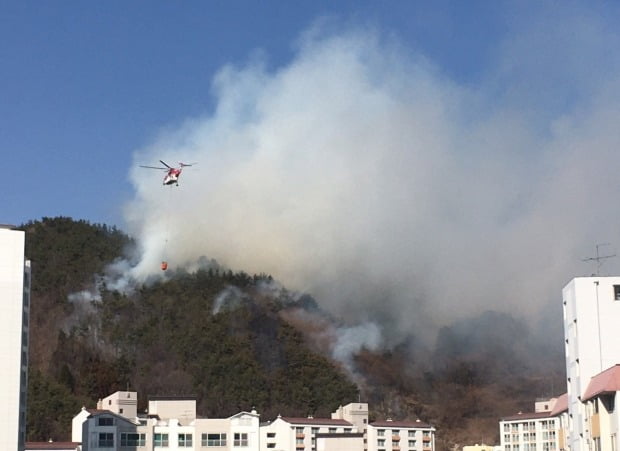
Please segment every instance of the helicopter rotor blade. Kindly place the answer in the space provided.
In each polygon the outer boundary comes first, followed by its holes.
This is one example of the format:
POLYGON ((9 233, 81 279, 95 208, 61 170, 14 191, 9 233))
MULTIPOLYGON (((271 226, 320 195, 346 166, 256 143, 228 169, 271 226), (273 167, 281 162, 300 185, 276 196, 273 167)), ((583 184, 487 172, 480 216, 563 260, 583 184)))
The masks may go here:
POLYGON ((170 169, 172 169, 171 166, 168 165, 168 164, 161 160, 159 160, 163 165, 170 169))
POLYGON ((162 170, 166 170, 169 168, 156 167, 152 166, 148 166, 140 165, 140 167, 144 168, 148 168, 162 170))

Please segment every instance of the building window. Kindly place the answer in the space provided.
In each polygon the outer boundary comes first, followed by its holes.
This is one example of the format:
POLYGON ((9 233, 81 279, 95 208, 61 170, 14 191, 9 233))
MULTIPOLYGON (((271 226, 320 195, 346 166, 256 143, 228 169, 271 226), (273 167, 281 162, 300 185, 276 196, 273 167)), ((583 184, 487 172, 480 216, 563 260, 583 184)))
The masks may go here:
POLYGON ((304 427, 296 427, 295 430, 296 430, 296 434, 303 434, 304 432, 304 427))
POLYGON ((377 434, 379 437, 383 437, 385 434, 385 430, 381 429, 380 428, 377 432, 377 434))
POLYGON ((226 433, 211 433, 207 434, 203 433, 201 436, 201 446, 214 447, 225 447, 227 444, 226 437, 226 433))
POLYGON ((377 442, 377 446, 382 448, 385 447, 385 439, 378 439, 377 442))
POLYGON ((145 446, 145 433, 121 433, 121 447, 128 447, 145 446))
POLYGON ((319 432, 319 428, 315 427, 311 428, 311 432, 314 436, 315 435, 319 432))
POLYGON ((613 286, 614 296, 614 300, 619 301, 620 301, 620 285, 615 285, 613 286))
POLYGON ((267 448, 275 448, 275 443, 267 443, 267 448))
POLYGON ((179 433, 178 436, 178 446, 181 447, 193 447, 193 439, 192 434, 186 433, 179 433))
POLYGON ((101 448, 113 448, 114 446, 114 434, 112 433, 99 433, 98 436, 98 447, 101 448))
POLYGON ((157 447, 168 447, 169 445, 169 437, 167 433, 155 433, 154 436, 154 446, 157 447))
POLYGON ((335 433, 337 432, 337 428, 330 427, 329 429, 328 427, 328 432, 331 433, 335 433))
POLYGON ((304 443, 304 439, 302 438, 296 438, 296 445, 303 445, 304 443))
POLYGON ((408 445, 410 448, 414 448, 416 445, 416 441, 414 440, 408 440, 408 445))
POLYGON ((267 433, 267 438, 275 438, 276 434, 272 432, 268 432, 270 433, 267 433))
POLYGON ((415 431, 410 431, 412 430, 408 431, 408 437, 415 437, 415 431))
POLYGON ((113 426, 114 424, 114 419, 111 417, 99 417, 97 423, 98 426, 113 426))
POLYGON ((234 441, 233 446, 236 447, 247 447, 248 445, 248 434, 246 433, 234 433, 234 441))

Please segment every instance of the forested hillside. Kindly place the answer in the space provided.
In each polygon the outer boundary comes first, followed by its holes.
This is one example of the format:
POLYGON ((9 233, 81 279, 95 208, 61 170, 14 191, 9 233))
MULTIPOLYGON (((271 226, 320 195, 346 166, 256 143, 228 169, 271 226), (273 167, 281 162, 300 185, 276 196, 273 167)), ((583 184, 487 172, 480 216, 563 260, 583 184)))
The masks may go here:
POLYGON ((83 405, 94 406, 97 399, 127 388, 138 391, 143 410, 148 395, 193 394, 197 396, 199 414, 213 416, 226 416, 254 407, 266 418, 282 413, 298 412, 326 415, 340 404, 357 399, 357 387, 329 360, 309 350, 301 334, 277 316, 283 304, 272 299, 262 300, 256 290, 257 284, 269 278, 213 269, 178 275, 173 280, 141 289, 129 295, 102 290, 100 299, 89 303, 69 301, 69 294, 93 287, 94 275, 101 272, 106 264, 114 260, 131 241, 117 230, 64 218, 47 218, 24 226, 27 233, 27 256, 32 259, 31 346, 28 422, 29 440, 64 439, 70 438, 70 421, 83 405), (238 287, 242 302, 213 314, 214 299, 228 287, 238 287))
POLYGON ((116 228, 63 218, 46 218, 21 226, 26 232, 26 256, 32 260, 32 278, 28 422, 28 440, 69 439, 71 419, 83 405, 94 407, 97 399, 118 390, 138 390, 141 410, 146 407, 147 395, 196 394, 199 415, 226 416, 256 407, 263 420, 273 419, 277 414, 326 416, 339 405, 360 399, 370 402, 372 418, 422 419, 436 425, 438 449, 448 449, 457 444, 498 441, 498 417, 531 408, 535 397, 561 393, 564 378, 562 356, 553 345, 542 345, 531 337, 526 325, 506 315, 490 312, 441 329, 433 350, 419 342, 415 336, 379 353, 363 350, 353 357, 354 369, 345 371, 316 341, 317 324, 304 324, 291 311, 319 311, 309 295, 298 299, 284 293, 266 295, 262 288, 272 282, 268 275, 250 275, 221 268, 215 263, 195 273, 169 273, 174 277, 123 294, 100 286, 99 298, 73 298, 70 294, 95 288, 96 275, 133 245, 132 240, 116 228))

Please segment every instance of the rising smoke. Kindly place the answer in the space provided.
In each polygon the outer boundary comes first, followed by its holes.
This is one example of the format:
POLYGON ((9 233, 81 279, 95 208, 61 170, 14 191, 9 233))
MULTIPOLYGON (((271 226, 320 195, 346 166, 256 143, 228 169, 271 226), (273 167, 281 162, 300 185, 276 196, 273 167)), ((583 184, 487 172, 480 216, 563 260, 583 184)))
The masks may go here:
MULTIPOLYGON (((203 255, 231 268, 252 273, 268 273, 291 289, 311 293, 323 308, 360 326, 353 334, 374 323, 389 337, 410 333, 432 334, 437 326, 489 308, 535 316, 540 308, 559 301, 562 285, 575 275, 587 275, 596 269, 582 262, 602 240, 620 246, 619 211, 615 204, 620 182, 616 169, 620 164, 620 78, 617 34, 600 17, 571 8, 544 21, 516 21, 497 48, 492 63, 477 80, 465 82, 447 74, 430 59, 379 33, 356 30, 333 32, 317 26, 301 37, 293 60, 274 70, 257 57, 243 67, 223 66, 211 84, 217 107, 210 113, 161 134, 152 144, 136 153, 131 178, 137 192, 125 210, 129 231, 140 243, 139 259, 126 273, 140 281, 161 274, 160 262, 167 259, 172 267, 191 266, 203 255), (162 187, 157 175, 136 166, 159 161, 195 161, 199 164, 184 171, 179 187, 162 187)), ((618 266, 611 261, 603 269, 611 271, 618 266)), ((371 327, 373 343, 380 333, 371 327)))

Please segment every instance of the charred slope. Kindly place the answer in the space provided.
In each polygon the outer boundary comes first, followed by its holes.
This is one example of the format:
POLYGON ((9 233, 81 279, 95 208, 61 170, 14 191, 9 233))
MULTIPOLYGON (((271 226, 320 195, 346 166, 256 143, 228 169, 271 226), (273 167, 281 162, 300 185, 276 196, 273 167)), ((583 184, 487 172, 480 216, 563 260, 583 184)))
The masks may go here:
POLYGON ((357 356, 356 363, 365 380, 363 390, 376 408, 376 415, 414 418, 418 417, 435 425, 438 429, 437 438, 438 449, 460 448, 464 445, 483 442, 489 444, 499 443, 498 418, 521 411, 532 411, 535 398, 557 396, 565 391, 564 365, 561 334, 557 340, 539 334, 525 323, 506 314, 488 311, 476 317, 459 321, 440 330, 434 349, 426 349, 413 338, 389 351, 380 353, 363 352, 357 356))

